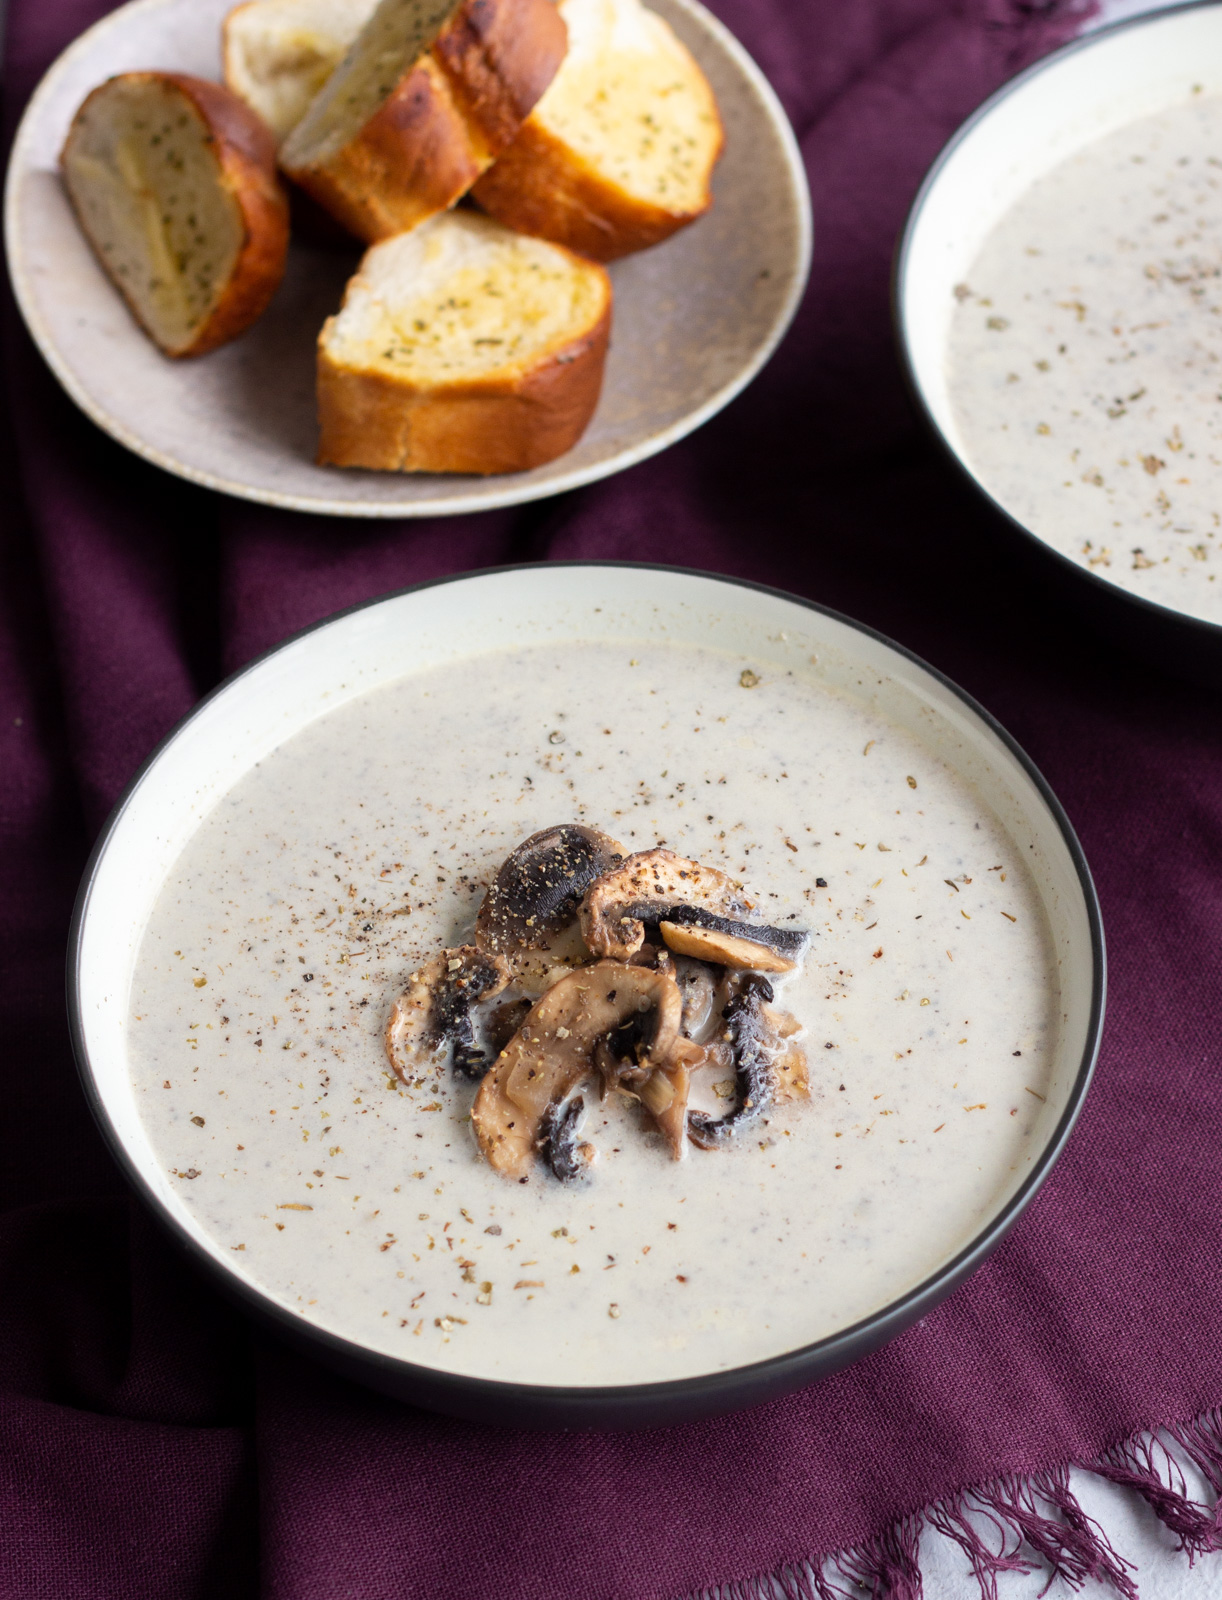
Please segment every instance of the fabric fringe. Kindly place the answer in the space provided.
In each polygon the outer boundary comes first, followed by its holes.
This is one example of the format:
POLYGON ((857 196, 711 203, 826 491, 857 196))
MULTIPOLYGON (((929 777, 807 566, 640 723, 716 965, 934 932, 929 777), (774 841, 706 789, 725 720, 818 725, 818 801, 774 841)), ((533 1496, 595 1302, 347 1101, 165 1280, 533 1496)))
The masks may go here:
POLYGON ((1149 1435, 1133 1439, 1107 1452, 1091 1469, 1106 1480, 1139 1493, 1162 1523, 1176 1536, 1191 1565, 1198 1556, 1222 1550, 1222 1409, 1213 1409, 1187 1425, 1166 1426, 1149 1435), (1216 1498, 1211 1509, 1190 1498, 1181 1464, 1167 1447, 1168 1439, 1195 1468, 1216 1498))
MULTIPOLYGON (((1121 1600, 1138 1600, 1134 1566, 1115 1550, 1103 1529, 1086 1513, 1070 1487, 1068 1466, 1023 1476, 1010 1475, 948 1497, 922 1511, 902 1517, 884 1533, 823 1562, 805 1561, 788 1564, 773 1572, 702 1591, 692 1600, 924 1600, 919 1543, 927 1527, 952 1540, 965 1554, 982 1600, 998 1600, 998 1575, 1046 1568, 1049 1588, 1057 1577, 1076 1592, 1092 1581, 1106 1582, 1121 1600)), ((1191 1565, 1199 1556, 1222 1550, 1222 1408, 1207 1411, 1190 1423, 1163 1426, 1113 1447, 1082 1468, 1141 1496, 1178 1540, 1191 1565), (1192 1497, 1182 1463, 1191 1464, 1214 1498, 1212 1507, 1192 1497)))
POLYGON ((1021 1479, 1006 1478, 977 1492, 976 1497, 1018 1534, 1020 1542, 1075 1591, 1093 1579, 1108 1582, 1124 1600, 1138 1600, 1138 1591, 1129 1574, 1136 1570, 1114 1550, 1101 1527, 1087 1515, 1070 1488, 1067 1467, 1021 1479))

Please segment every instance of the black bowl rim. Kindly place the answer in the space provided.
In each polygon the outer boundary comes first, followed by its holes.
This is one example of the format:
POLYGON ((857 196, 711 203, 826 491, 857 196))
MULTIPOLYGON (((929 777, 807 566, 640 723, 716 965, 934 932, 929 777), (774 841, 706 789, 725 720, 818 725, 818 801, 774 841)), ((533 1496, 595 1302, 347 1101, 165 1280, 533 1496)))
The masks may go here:
POLYGON ((346 1372, 380 1373, 397 1393, 418 1385, 426 1407, 469 1416, 486 1409, 490 1421, 511 1413, 520 1421, 536 1407, 549 1421, 570 1410, 580 1427, 627 1412, 688 1417, 713 1414, 786 1392, 873 1349, 932 1307, 971 1273, 1004 1238, 1048 1176, 1077 1122, 1092 1078, 1100 1047, 1106 996, 1106 951, 1100 906, 1086 859, 1071 823, 1043 775, 1019 744, 983 706, 937 669, 885 635, 826 606, 767 584, 673 565, 627 561, 577 561, 518 563, 453 574, 402 588, 343 609, 295 633, 252 659, 211 690, 163 737, 126 786, 92 848, 74 906, 68 941, 66 1001, 73 1047, 86 1100, 113 1157, 132 1188, 193 1261, 234 1298, 296 1343, 312 1346, 346 1372), (753 591, 813 610, 896 652, 949 691, 994 735, 1029 777, 1058 829, 1073 864, 1086 909, 1091 943, 1091 992, 1086 1041, 1065 1108, 1031 1170, 1003 1208, 960 1252, 910 1290, 851 1326, 805 1346, 741 1366, 683 1378, 632 1385, 596 1386, 538 1385, 450 1373, 388 1355, 332 1333, 295 1315, 212 1256, 166 1211, 111 1122, 90 1065, 80 995, 82 941, 93 884, 110 841, 122 822, 132 797, 170 744, 185 732, 207 706, 278 653, 326 627, 379 604, 446 585, 541 568, 584 571, 610 569, 668 573, 753 591))
POLYGON ((1039 536, 992 495, 951 443, 931 412, 912 357, 904 301, 904 287, 914 236, 926 203, 951 157, 997 107, 1040 75, 1073 54, 1092 49, 1097 42, 1133 29, 1155 25, 1170 17, 1189 12, 1222 8, 1222 0, 1182 0, 1177 4, 1123 18, 1072 39, 1015 74, 976 108, 959 126, 933 160, 907 212, 894 254, 891 285, 892 316, 904 382, 921 418, 963 478, 1009 525, 1074 579, 1085 581, 1110 602, 1124 603, 1142 615, 1194 637, 1222 655, 1222 624, 1152 601, 1075 562, 1039 536))

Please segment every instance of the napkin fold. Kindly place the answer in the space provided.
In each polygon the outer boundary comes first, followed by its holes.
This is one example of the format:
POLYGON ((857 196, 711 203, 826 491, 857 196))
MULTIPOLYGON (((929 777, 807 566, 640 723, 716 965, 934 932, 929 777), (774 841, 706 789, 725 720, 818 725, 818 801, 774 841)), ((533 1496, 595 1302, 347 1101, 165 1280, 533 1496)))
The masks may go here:
MULTIPOLYGON (((986 1597, 999 1572, 1040 1560, 1074 1582, 1100 1575, 1127 1596, 1136 1579, 1073 1499, 1065 1469, 1081 1462, 1143 1496, 1190 1555, 1222 1544, 1222 1340, 1217 1336, 1222 1227, 1222 717, 1218 697, 1135 662, 1056 606, 1047 573, 1024 566, 915 426, 897 373, 888 316, 889 258, 908 203, 929 161, 963 116, 1006 77, 1074 32, 1084 8, 1046 0, 719 0, 715 7, 772 78, 797 129, 814 192, 817 242, 813 283, 788 340, 753 388, 693 438, 614 480, 529 508, 451 520, 381 524, 307 518, 221 499, 156 472, 98 433, 57 389, 6 304, 0 611, 0 1387, 0 1593, 28 1600, 242 1600, 672 1600, 690 1594, 914 1597, 922 1590, 916 1540, 927 1523, 956 1538, 986 1597), (666 561, 768 581, 846 611, 915 649, 981 699, 1027 747, 1066 804, 1097 876, 1111 948, 1111 1013, 1095 1087, 1065 1157, 1013 1235, 957 1294, 883 1351, 787 1400, 709 1423, 631 1435, 543 1434, 474 1427, 395 1404, 341 1381, 252 1331, 188 1269, 128 1195, 95 1133, 74 1075, 62 1001, 62 967, 72 896, 90 841, 131 772, 201 693, 257 652, 340 607, 431 576, 504 562, 587 557, 666 561), (1194 1466, 1212 1493, 1197 1499, 1163 1446, 1194 1466)), ((93 0, 9 0, 5 104, 9 126, 56 52, 105 9, 93 0)))

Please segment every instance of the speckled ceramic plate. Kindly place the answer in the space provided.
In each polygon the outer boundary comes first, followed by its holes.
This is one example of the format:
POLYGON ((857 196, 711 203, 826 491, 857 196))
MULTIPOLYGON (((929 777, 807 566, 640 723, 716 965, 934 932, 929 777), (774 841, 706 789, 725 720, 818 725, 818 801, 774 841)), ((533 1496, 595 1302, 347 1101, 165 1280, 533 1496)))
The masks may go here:
POLYGON ((97 265, 72 215, 57 172, 58 153, 75 110, 90 89, 113 73, 135 69, 167 69, 220 78, 219 27, 233 0, 133 0, 84 33, 53 65, 30 102, 17 134, 8 176, 5 223, 10 275, 29 331, 64 388, 95 422, 137 454, 191 481, 254 501, 323 514, 386 517, 459 513, 529 501, 605 477, 661 451, 715 414, 758 374, 793 317, 808 275, 811 244, 810 206, 804 171, 791 129, 772 90, 741 46, 696 0, 650 0, 696 56, 715 90, 726 129, 726 150, 715 175, 713 211, 665 244, 612 266, 616 299, 615 328, 601 403, 584 439, 560 460, 529 472, 490 478, 343 471, 315 466, 314 350, 317 331, 338 304, 356 256, 294 243, 285 281, 268 313, 243 338, 198 361, 171 363, 142 334, 97 265))

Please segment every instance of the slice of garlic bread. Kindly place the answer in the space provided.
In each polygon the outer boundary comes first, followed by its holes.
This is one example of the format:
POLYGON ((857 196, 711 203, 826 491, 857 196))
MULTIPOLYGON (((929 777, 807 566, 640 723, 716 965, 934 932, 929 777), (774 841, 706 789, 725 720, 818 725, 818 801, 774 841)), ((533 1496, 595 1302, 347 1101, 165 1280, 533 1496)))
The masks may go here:
POLYGON ((575 445, 591 418, 599 395, 611 321, 611 285, 605 269, 552 244, 521 236, 470 210, 447 213, 370 249, 348 287, 342 308, 323 328, 318 351, 319 463, 387 470, 484 474, 520 471, 548 462, 575 445))
POLYGON ((359 237, 371 242, 387 238, 454 204, 513 138, 555 74, 565 51, 566 31, 552 0, 381 0, 355 42, 284 143, 280 157, 283 170, 359 237))
POLYGON ((569 31, 569 50, 561 68, 513 143, 474 186, 473 196, 484 209, 511 227, 556 241, 598 260, 610 260, 657 243, 702 214, 711 203, 710 179, 725 139, 715 97, 699 66, 662 18, 634 0, 561 0, 559 9, 569 31))
POLYGON ((274 139, 261 121, 240 99, 219 85, 184 75, 135 71, 112 78, 90 93, 76 114, 60 157, 63 177, 80 224, 100 262, 145 330, 169 356, 200 356, 239 334, 263 312, 283 277, 289 234, 287 200, 276 172, 274 139))
POLYGON ((221 33, 225 83, 261 116, 281 142, 291 132, 344 57, 373 12, 378 0, 247 0, 226 15, 221 33))

